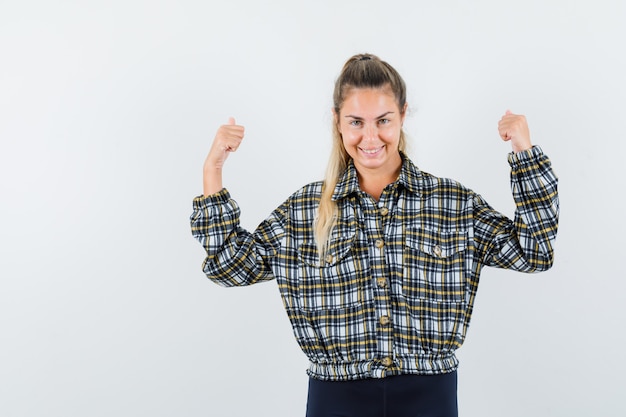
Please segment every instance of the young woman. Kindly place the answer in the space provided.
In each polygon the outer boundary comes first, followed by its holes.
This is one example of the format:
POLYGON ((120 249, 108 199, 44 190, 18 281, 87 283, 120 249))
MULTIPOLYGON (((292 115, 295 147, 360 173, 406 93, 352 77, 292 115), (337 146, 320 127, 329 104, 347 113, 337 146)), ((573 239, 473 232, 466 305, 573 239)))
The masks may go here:
POLYGON ((364 54, 349 58, 337 80, 334 93, 334 140, 325 180, 309 184, 294 193, 251 233, 239 227, 239 208, 222 184, 222 168, 228 155, 238 149, 244 136, 244 128, 231 121, 219 128, 204 165, 204 195, 193 199, 192 233, 208 252, 202 269, 211 280, 223 286, 242 286, 275 278, 298 343, 310 361, 307 417, 344 416, 457 416, 457 360, 454 353, 464 341, 483 265, 529 272, 548 270, 553 262, 553 246, 558 224, 557 180, 549 160, 539 147, 532 146, 525 117, 507 112, 497 126, 502 139, 512 144, 510 156, 512 192, 517 206, 513 221, 493 209, 477 194, 452 180, 439 178, 419 170, 405 154, 405 137, 402 129, 407 107, 405 83, 395 69, 374 55, 364 54))

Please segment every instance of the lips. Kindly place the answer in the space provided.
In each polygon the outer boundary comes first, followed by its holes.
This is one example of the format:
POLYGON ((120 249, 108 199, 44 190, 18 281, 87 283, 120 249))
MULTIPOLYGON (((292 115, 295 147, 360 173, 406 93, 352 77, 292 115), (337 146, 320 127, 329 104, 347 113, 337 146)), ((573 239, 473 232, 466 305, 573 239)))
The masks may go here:
POLYGON ((367 148, 369 149, 362 148, 358 148, 364 153, 370 155, 374 155, 376 154, 384 148, 384 145, 376 148, 367 148))

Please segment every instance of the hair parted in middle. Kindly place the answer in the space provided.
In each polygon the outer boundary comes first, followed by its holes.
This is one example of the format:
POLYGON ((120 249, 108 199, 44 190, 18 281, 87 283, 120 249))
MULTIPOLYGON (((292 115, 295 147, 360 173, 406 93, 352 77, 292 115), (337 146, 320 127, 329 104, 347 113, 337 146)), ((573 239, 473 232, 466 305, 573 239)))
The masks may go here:
MULTIPOLYGON (((332 199, 332 195, 340 177, 348 166, 350 158, 344 146, 338 124, 338 118, 345 99, 352 89, 386 89, 393 95, 401 112, 405 112, 406 96, 406 85, 400 74, 390 65, 373 54, 357 54, 348 59, 335 83, 333 98, 333 107, 335 115, 333 122, 333 136, 331 152, 325 176, 323 189, 318 210, 314 231, 320 262, 323 263, 331 231, 336 222, 337 206, 332 199)), ((399 151, 406 152, 406 140, 404 131, 400 132, 399 151)))

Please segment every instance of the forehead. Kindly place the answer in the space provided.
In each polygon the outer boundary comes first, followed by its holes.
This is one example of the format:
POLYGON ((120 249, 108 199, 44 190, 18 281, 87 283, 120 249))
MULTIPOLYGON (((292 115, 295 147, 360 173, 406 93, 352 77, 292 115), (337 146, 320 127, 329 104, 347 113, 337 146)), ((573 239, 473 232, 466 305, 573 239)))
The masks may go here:
POLYGON ((343 114, 357 115, 361 117, 365 117, 370 116, 374 117, 386 112, 394 112, 398 111, 398 105, 395 96, 389 88, 384 87, 382 88, 350 88, 346 93, 340 111, 343 114))

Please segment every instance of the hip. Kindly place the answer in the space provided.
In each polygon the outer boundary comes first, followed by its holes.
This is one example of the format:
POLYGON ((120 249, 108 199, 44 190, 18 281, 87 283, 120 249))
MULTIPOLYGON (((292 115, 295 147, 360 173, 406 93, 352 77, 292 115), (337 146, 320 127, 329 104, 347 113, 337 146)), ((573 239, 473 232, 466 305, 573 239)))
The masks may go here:
POLYGON ((457 396, 457 371, 433 375, 417 375, 407 374, 382 378, 372 378, 347 381, 323 381, 310 377, 307 405, 307 417, 329 417, 334 416, 353 417, 413 417, 417 416, 430 417, 458 417, 457 396))

